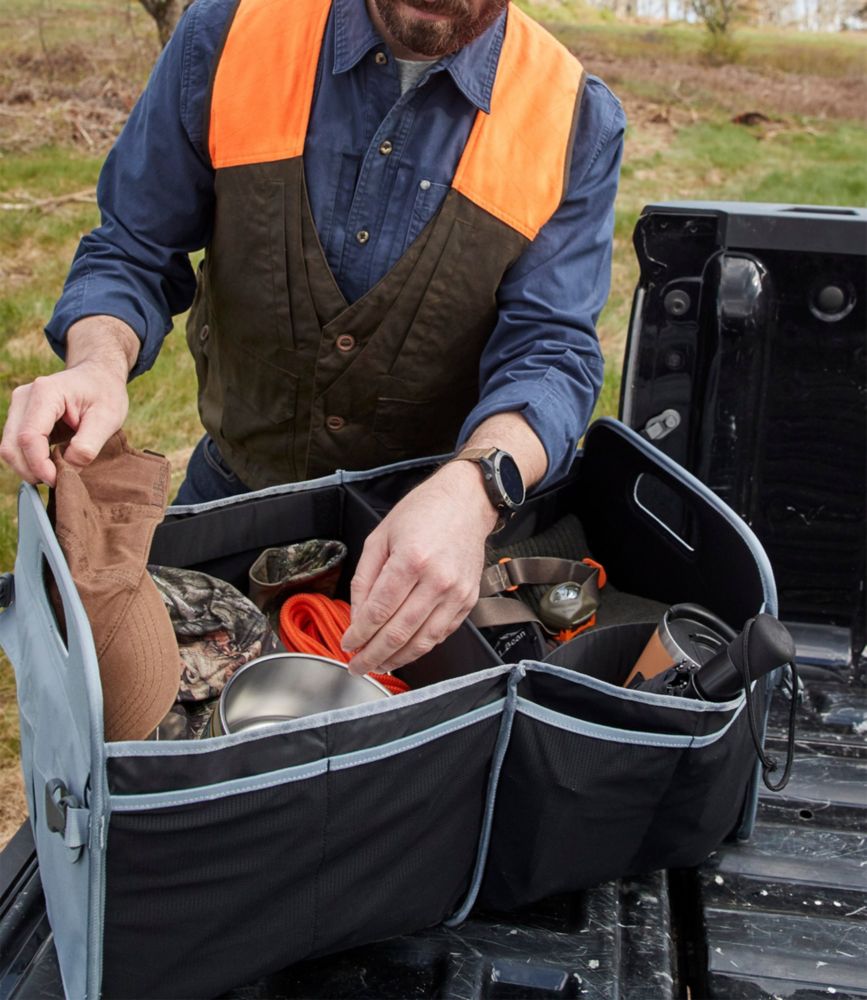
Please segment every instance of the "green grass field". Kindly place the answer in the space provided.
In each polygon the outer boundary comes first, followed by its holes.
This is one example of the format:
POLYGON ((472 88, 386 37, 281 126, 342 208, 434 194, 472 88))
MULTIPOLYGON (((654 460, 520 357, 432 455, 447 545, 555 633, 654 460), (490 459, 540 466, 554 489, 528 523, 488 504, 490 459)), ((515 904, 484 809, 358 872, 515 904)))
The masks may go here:
MULTIPOLYGON (((609 81, 623 101, 630 120, 616 220, 612 293, 598 330, 609 364, 597 413, 617 413, 621 357, 637 273, 630 236, 643 204, 668 199, 718 199, 862 205, 867 203, 867 143, 864 75, 867 38, 855 35, 813 36, 793 33, 741 32, 736 64, 717 68, 706 64, 703 32, 685 25, 620 24, 569 2, 523 2, 524 7, 547 21, 590 69, 609 81), (733 124, 732 117, 746 111, 758 111, 764 118, 756 127, 733 124)), ((93 190, 108 138, 143 83, 156 52, 155 32, 138 5, 76 0, 7 0, 0 15, 0 298, 0 421, 4 421, 11 389, 59 366, 41 335, 80 235, 98 221, 98 210, 92 201, 32 203, 93 190)), ((135 444, 166 452, 174 459, 176 483, 199 429, 195 408, 193 371, 180 330, 171 335, 154 371, 133 384, 129 432, 135 444)), ((12 568, 16 542, 15 511, 16 478, 9 471, 0 470, 0 571, 12 568)), ((11 671, 0 663, 0 766, 17 758, 17 740, 11 671)))

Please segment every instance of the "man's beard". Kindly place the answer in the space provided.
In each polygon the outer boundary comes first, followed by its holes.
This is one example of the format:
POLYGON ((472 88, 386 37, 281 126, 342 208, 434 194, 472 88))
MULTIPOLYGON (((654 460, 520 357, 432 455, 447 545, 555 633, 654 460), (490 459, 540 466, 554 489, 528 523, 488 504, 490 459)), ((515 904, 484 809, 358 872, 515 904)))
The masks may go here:
POLYGON ((508 0, 485 0, 477 14, 473 11, 467 0, 435 0, 431 4, 420 0, 372 0, 386 28, 396 41, 414 53, 433 58, 440 58, 459 50, 479 36, 493 23, 508 4, 508 0), (444 19, 433 21, 414 18, 401 10, 401 3, 427 13, 445 15, 444 19))

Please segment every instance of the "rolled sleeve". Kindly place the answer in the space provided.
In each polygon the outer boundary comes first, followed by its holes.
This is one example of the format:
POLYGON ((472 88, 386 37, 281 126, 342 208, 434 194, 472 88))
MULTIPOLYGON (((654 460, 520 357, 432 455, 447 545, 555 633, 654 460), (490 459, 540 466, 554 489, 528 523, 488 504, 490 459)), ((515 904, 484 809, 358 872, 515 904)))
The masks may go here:
POLYGON ((143 343, 132 376, 151 367, 172 324, 171 317, 189 308, 195 292, 195 280, 188 254, 205 246, 210 236, 214 197, 213 172, 203 147, 204 109, 209 74, 225 14, 221 4, 192 4, 157 62, 147 86, 102 168, 97 189, 102 224, 81 239, 62 293, 46 329, 50 344, 64 358, 67 332, 72 324, 89 315, 110 315, 127 322, 143 343))
POLYGON ((468 416, 458 437, 461 445, 486 418, 502 412, 521 412, 541 441, 548 457, 547 473, 537 489, 550 485, 567 475, 580 437, 586 428, 602 384, 603 361, 596 333, 596 322, 609 293, 614 210, 626 119, 619 102, 597 78, 589 77, 583 95, 567 194, 562 205, 506 275, 498 291, 499 318, 480 362, 480 400, 468 416))

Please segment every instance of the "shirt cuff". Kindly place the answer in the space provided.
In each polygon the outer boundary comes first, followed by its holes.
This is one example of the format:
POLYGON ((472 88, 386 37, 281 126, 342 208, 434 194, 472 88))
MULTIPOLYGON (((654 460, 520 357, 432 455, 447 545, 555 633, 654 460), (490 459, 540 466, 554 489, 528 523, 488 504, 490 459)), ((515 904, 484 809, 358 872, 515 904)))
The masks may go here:
POLYGON ((173 328, 157 310, 149 310, 141 300, 122 289, 103 289, 98 295, 86 294, 87 281, 85 279, 66 288, 45 328, 47 339, 54 352, 65 361, 67 348, 67 334, 73 324, 89 316, 105 315, 121 320, 133 330, 141 342, 140 351, 129 377, 131 379, 149 370, 154 364, 165 336, 173 328))

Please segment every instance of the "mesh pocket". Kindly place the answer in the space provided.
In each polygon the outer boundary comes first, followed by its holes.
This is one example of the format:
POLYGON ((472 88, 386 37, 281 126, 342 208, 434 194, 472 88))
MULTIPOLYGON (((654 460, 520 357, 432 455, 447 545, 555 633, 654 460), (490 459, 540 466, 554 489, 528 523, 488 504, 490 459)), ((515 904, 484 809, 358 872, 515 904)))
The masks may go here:
POLYGON ((117 813, 112 816, 108 841, 103 976, 104 997, 175 997, 210 996, 306 956, 312 950, 317 914, 317 879, 322 857, 326 801, 326 774, 219 799, 142 812, 117 813))
POLYGON ((693 701, 632 693, 553 667, 533 665, 519 687, 516 715, 498 789, 490 848, 479 900, 483 905, 505 910, 558 893, 577 890, 610 879, 666 866, 700 861, 734 826, 751 771, 752 752, 741 704, 709 708, 693 701))

